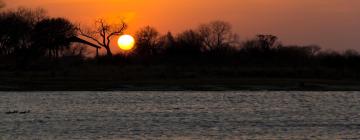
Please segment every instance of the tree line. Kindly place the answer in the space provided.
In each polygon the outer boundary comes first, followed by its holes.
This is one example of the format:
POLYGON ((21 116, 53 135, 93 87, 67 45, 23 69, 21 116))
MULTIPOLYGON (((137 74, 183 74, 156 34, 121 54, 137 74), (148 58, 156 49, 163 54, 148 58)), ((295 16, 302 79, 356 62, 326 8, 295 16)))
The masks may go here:
POLYGON ((139 63, 149 61, 161 63, 171 63, 178 62, 188 64, 208 64, 252 67, 293 67, 297 68, 312 67, 328 67, 342 69, 342 70, 350 68, 354 70, 359 70, 360 66, 360 54, 355 50, 347 50, 343 52, 339 52, 330 50, 324 50, 320 47, 316 45, 299 46, 299 45, 283 45, 277 36, 268 34, 260 34, 249 40, 240 41, 239 36, 232 31, 232 27, 229 23, 222 21, 215 21, 201 25, 198 28, 187 30, 174 36, 171 32, 161 36, 155 28, 149 26, 141 29, 136 33, 137 46, 134 50, 132 55, 133 59, 140 59, 139 63))
MULTIPOLYGON (((342 52, 323 50, 318 46, 314 45, 307 46, 289 45, 282 44, 276 35, 260 34, 252 39, 241 41, 238 35, 232 31, 232 27, 229 23, 222 21, 215 21, 205 24, 203 24, 196 28, 187 30, 175 35, 169 32, 162 36, 155 28, 148 26, 140 29, 135 33, 136 46, 132 51, 125 53, 113 54, 110 46, 113 39, 122 34, 127 28, 127 24, 123 22, 116 24, 109 24, 104 19, 97 20, 95 26, 90 28, 82 28, 68 20, 64 18, 59 18, 49 17, 43 9, 32 9, 20 8, 16 10, 1 11, 0 16, 0 56, 3 62, 21 64, 35 63, 40 60, 45 59, 59 60, 64 58, 75 57, 83 62, 89 60, 93 60, 100 63, 108 61, 126 64, 139 64, 143 65, 148 64, 183 65, 221 65, 245 67, 282 67, 305 68, 325 67, 337 69, 343 71, 347 70, 356 71, 360 69, 360 56, 358 52, 354 50, 349 50, 342 52), (90 57, 87 47, 92 47, 96 48, 96 57, 90 57), (105 55, 99 54, 99 49, 105 49, 105 55)), ((66 61, 72 61, 67 58, 66 61)))
POLYGON ((24 8, 20 8, 15 10, 4 11, 0 13, 0 55, 7 56, 21 55, 26 56, 32 57, 39 56, 60 57, 66 50, 70 49, 71 44, 69 40, 71 37, 76 36, 76 27, 71 22, 66 19, 62 18, 54 18, 48 17, 43 9, 37 9, 33 10, 24 8))

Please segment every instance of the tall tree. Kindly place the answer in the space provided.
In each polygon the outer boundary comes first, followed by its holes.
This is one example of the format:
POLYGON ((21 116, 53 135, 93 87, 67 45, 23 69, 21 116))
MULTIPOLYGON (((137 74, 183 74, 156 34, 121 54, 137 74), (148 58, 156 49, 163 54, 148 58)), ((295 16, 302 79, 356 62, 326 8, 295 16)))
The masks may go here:
POLYGON ((136 43, 136 47, 135 52, 139 55, 145 56, 152 55, 156 53, 156 50, 159 45, 159 33, 155 28, 148 26, 141 28, 140 30, 136 32, 135 37, 137 41, 136 43))
POLYGON ((113 55, 110 47, 111 43, 113 37, 121 35, 127 29, 127 25, 126 23, 122 21, 121 23, 117 24, 111 24, 107 22, 107 21, 103 19, 100 19, 95 22, 95 30, 89 30, 85 31, 84 29, 79 29, 80 35, 81 36, 86 38, 97 43, 100 46, 106 49, 107 55, 107 56, 111 57, 113 55))
POLYGON ((237 35, 232 32, 232 28, 230 24, 226 22, 222 21, 214 21, 207 24, 204 24, 199 27, 199 32, 203 39, 204 46, 207 47, 208 50, 212 50, 217 49, 223 47, 228 47, 232 45, 233 44, 238 42, 237 37, 237 35))
POLYGON ((11 54, 19 50, 29 48, 31 44, 31 33, 35 25, 46 17, 45 11, 41 9, 31 10, 32 9, 20 8, 16 10, 7 11, 0 13, 0 53, 5 54, 11 54))
POLYGON ((176 46, 176 40, 172 33, 170 32, 167 33, 167 34, 160 37, 160 41, 159 41, 162 47, 165 49, 172 48, 170 47, 176 46))
POLYGON ((179 34, 176 39, 178 47, 177 47, 179 51, 180 51, 187 54, 192 55, 199 55, 201 52, 203 48, 203 41, 201 36, 199 33, 192 30, 187 30, 189 31, 185 31, 179 34))
POLYGON ((76 29, 74 25, 69 21, 63 18, 51 18, 40 21, 38 24, 37 23, 34 29, 34 36, 33 34, 34 45, 37 47, 41 50, 45 50, 47 51, 47 55, 51 57, 59 57, 61 53, 65 50, 70 48, 70 45, 69 38, 76 36, 76 29))

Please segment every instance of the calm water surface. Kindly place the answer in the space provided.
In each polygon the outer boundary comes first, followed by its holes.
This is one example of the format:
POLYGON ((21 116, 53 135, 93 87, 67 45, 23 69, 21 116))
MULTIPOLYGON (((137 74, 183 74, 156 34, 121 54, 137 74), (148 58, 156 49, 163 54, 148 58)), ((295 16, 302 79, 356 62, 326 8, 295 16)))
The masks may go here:
POLYGON ((60 140, 71 139, 83 140, 94 139, 114 140, 119 139, 221 139, 360 139, 360 92, 0 92, 0 140, 24 139, 29 140, 56 139, 60 140), (29 114, 7 114, 8 111, 23 111, 31 110, 29 114))

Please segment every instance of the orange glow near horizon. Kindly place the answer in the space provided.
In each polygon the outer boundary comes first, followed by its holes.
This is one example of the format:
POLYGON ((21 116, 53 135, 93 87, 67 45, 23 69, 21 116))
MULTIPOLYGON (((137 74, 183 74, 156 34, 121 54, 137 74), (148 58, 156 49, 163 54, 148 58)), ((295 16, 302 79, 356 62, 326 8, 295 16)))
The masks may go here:
POLYGON ((340 50, 352 48, 360 51, 360 46, 357 42, 360 32, 360 8, 360 0, 220 0, 117 0, 24 0, 4 0, 8 8, 15 8, 20 6, 32 8, 41 7, 47 10, 51 16, 58 16, 68 18, 74 22, 83 25, 92 25, 95 19, 101 17, 114 22, 123 19, 129 24, 129 29, 125 32, 128 34, 133 34, 141 27, 148 25, 153 26, 163 33, 170 31, 174 32, 175 34, 187 29, 195 28, 200 24, 215 20, 222 20, 230 22, 233 26, 235 32, 239 34, 242 40, 250 38, 259 33, 276 34, 285 44, 298 44, 302 45, 317 44, 330 49, 340 50))

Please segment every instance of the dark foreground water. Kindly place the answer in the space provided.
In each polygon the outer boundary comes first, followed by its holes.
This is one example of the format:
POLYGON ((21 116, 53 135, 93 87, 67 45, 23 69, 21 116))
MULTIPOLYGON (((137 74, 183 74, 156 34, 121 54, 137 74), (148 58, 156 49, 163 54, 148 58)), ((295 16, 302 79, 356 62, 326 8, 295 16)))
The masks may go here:
POLYGON ((360 92, 33 92, 29 93, 25 92, 0 92, 0 140, 22 139, 27 140, 57 139, 61 140, 74 139, 102 139, 106 140, 129 139, 175 139, 179 140, 188 139, 307 139, 360 139, 360 92), (14 113, 16 110, 23 113, 14 113))

